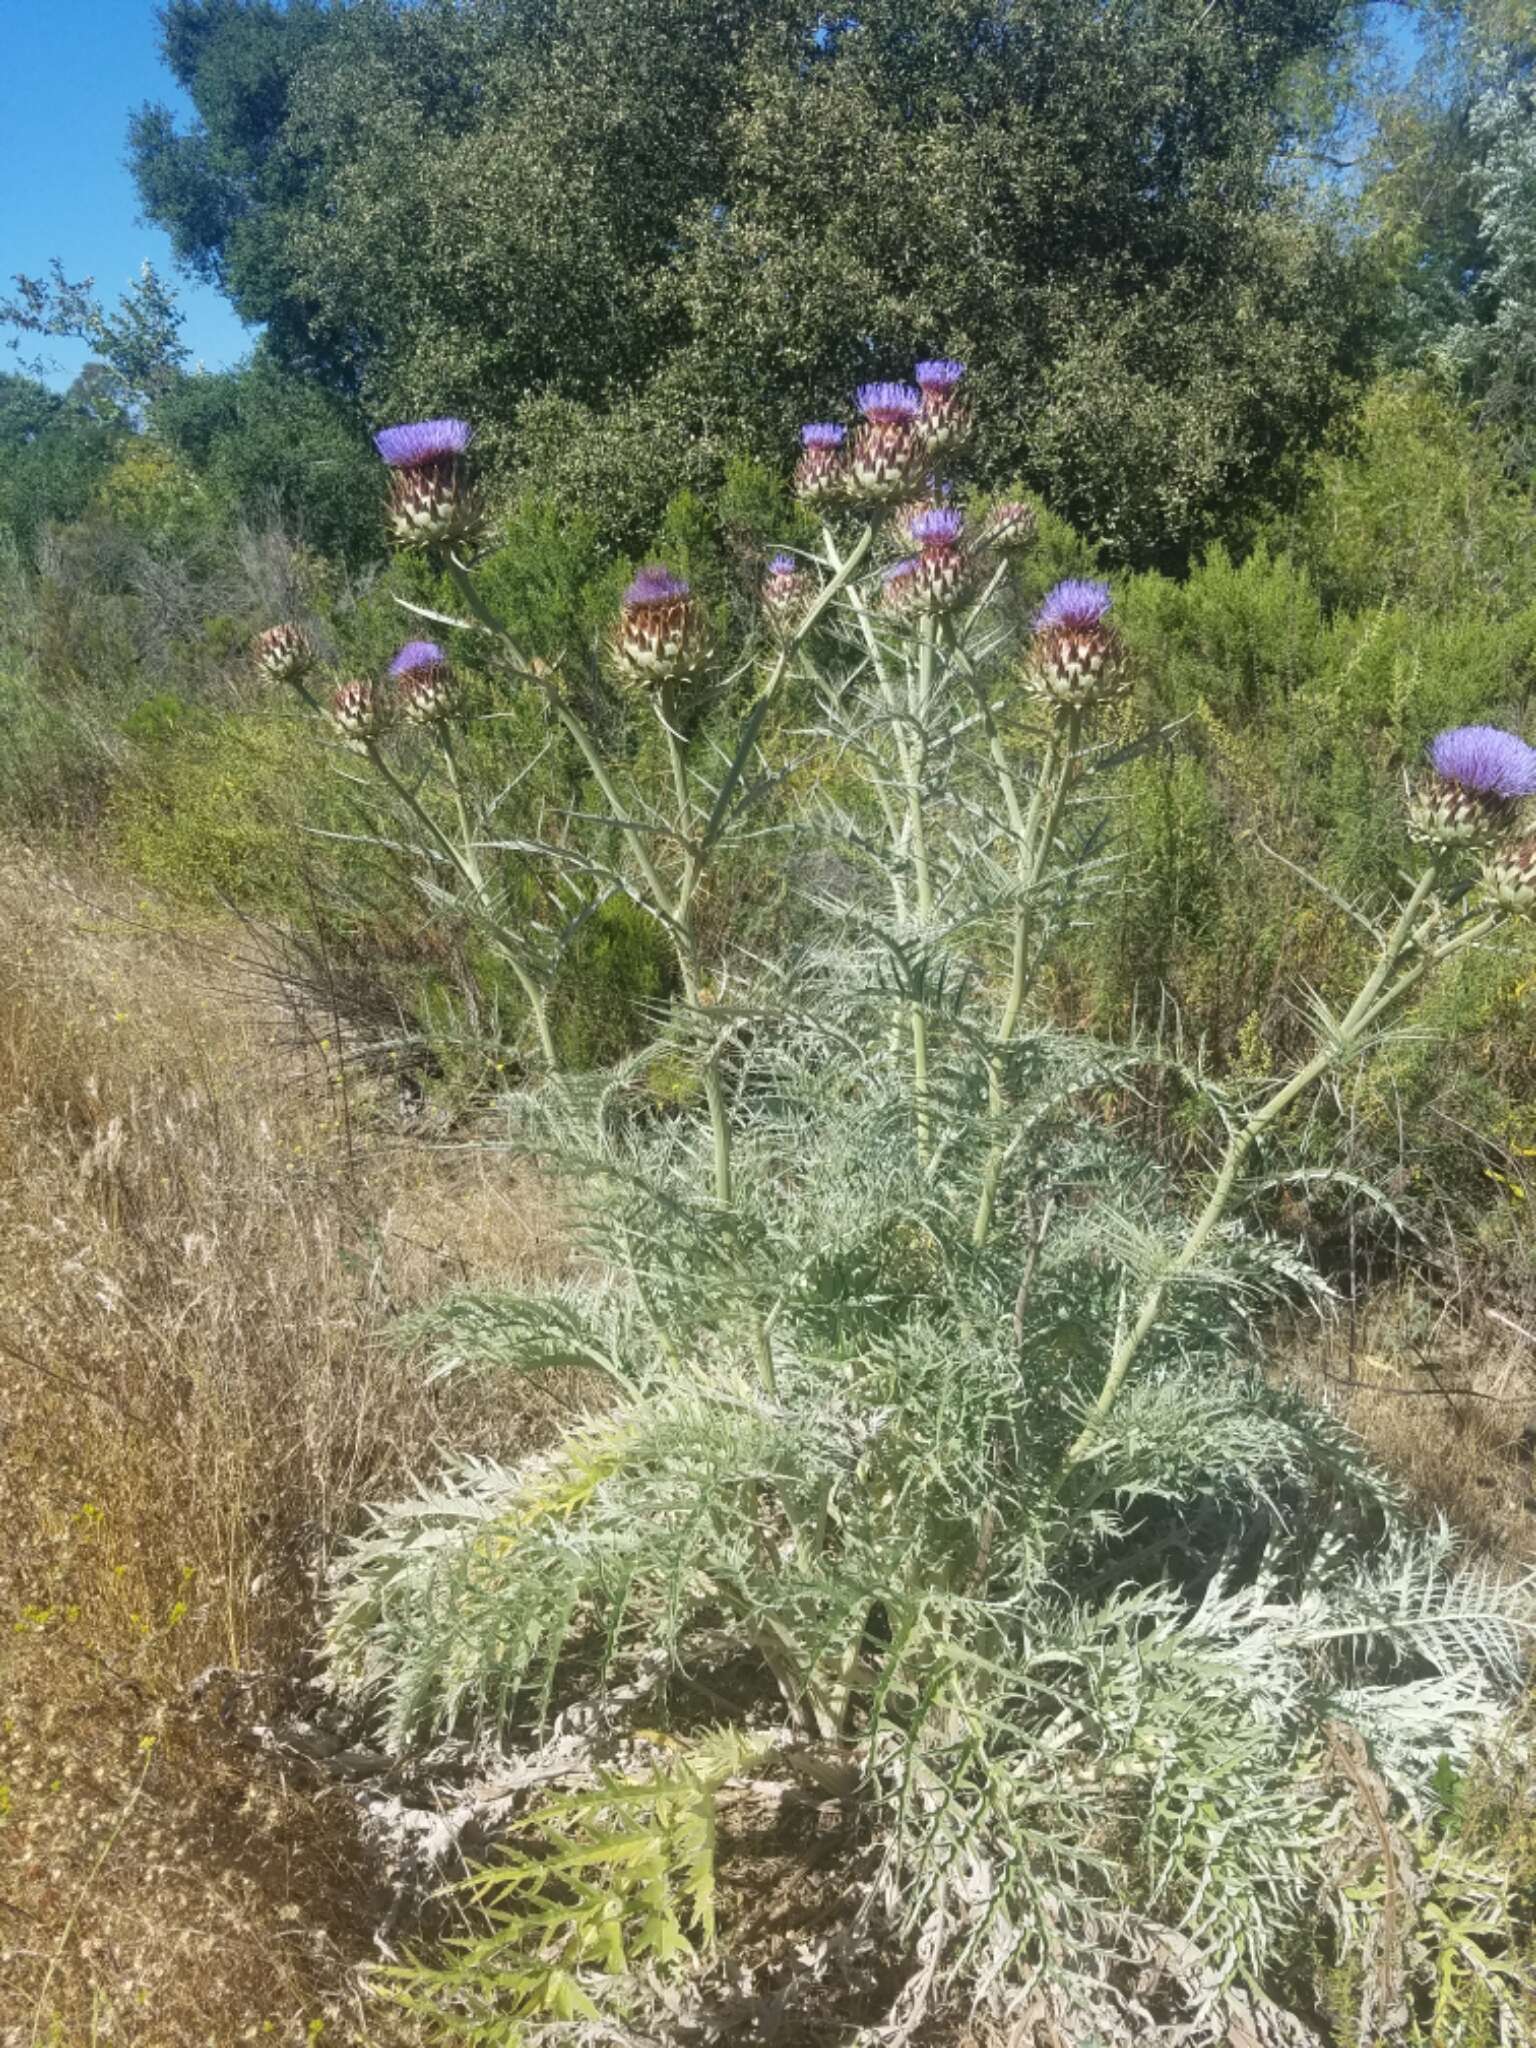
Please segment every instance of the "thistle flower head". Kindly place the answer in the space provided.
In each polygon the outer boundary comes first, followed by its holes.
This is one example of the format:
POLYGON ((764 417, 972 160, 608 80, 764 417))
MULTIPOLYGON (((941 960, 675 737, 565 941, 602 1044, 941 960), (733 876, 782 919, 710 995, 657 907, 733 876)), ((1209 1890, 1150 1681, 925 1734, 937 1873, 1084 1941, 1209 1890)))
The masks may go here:
POLYGON ((383 429, 374 436, 375 444, 391 472, 389 521, 394 543, 403 548, 426 548, 472 542, 484 528, 481 508, 470 485, 467 455, 473 430, 462 420, 448 418, 414 423, 383 429))
POLYGON ((1037 521, 1035 509, 1025 501, 1002 501, 992 507, 983 526, 981 537, 984 545, 1004 554, 1028 548, 1034 537, 1037 521))
POLYGON ((612 661, 622 680, 652 686, 693 679, 712 664, 713 648, 706 609, 695 600, 689 584, 659 563, 642 567, 624 594, 620 619, 612 644, 612 661))
POLYGON ((1517 736, 1495 727, 1475 725, 1449 729, 1438 734, 1426 749, 1430 772, 1409 792, 1408 821, 1411 836, 1439 849, 1491 849, 1510 837, 1518 824, 1522 800, 1536 793, 1536 750, 1517 736))
POLYGON ((907 520, 907 531, 912 541, 921 548, 953 548, 959 544, 964 530, 964 515, 956 506, 923 506, 907 520))
POLYGON ((859 387, 856 394, 857 405, 866 420, 882 425, 910 422, 916 419, 922 405, 922 396, 914 387, 898 382, 871 382, 859 387))
POLYGON ((812 593, 811 579, 796 558, 787 552, 778 552, 772 556, 766 566, 761 591, 762 602, 767 623, 776 635, 785 638, 792 637, 804 614, 812 593))
POLYGON ((1435 737, 1427 750, 1429 762, 1436 775, 1470 793, 1513 802, 1536 794, 1536 748, 1509 732, 1487 725, 1472 725, 1445 730, 1435 737))
POLYGON ((798 496, 809 501, 836 500, 844 494, 847 478, 844 449, 848 431, 841 424, 834 422, 811 422, 801 427, 803 450, 796 467, 793 483, 798 496))
POLYGON ((468 450, 474 432, 468 423, 452 417, 398 425, 380 430, 374 436, 375 446, 386 465, 396 469, 408 469, 462 455, 468 450))
POLYGON ((919 436, 928 452, 936 453, 953 447, 967 436, 971 423, 970 407, 959 389, 967 372, 964 363, 954 358, 938 358, 917 363, 914 374, 922 396, 918 425, 919 436))
POLYGON ((332 720, 344 738, 360 748, 387 731, 391 722, 389 705, 370 679, 362 678, 343 684, 333 694, 330 707, 332 720))
POLYGON ((1031 688, 1062 710, 1079 712, 1123 694, 1129 686, 1123 645, 1107 618, 1112 600, 1107 583, 1070 578, 1054 587, 1035 615, 1033 644, 1025 676, 1031 688))
POLYGON ((422 640, 408 643, 398 651, 388 671, 397 686, 399 708, 410 723, 424 725, 448 717, 454 710, 458 695, 457 684, 444 650, 436 643, 422 640))
POLYGON ((1059 630, 1075 633, 1100 627, 1113 602, 1108 584, 1098 580, 1068 579, 1057 584, 1047 595, 1035 616, 1034 626, 1037 633, 1059 630))
POLYGON ((644 607, 670 604, 691 598, 691 587, 685 580, 675 576, 663 565, 654 564, 641 568, 625 592, 623 602, 626 608, 644 607))
POLYGON ((1515 915, 1536 916, 1536 836, 1527 838, 1500 847, 1487 858, 1483 867, 1483 882, 1485 890, 1499 907, 1515 915))
POLYGON ((888 565, 881 573, 881 587, 880 602, 885 609, 898 610, 908 605, 916 593, 920 562, 919 557, 913 556, 901 559, 888 565))
POLYGON ((298 684, 314 664, 314 648, 303 628, 293 623, 285 623, 267 629, 258 635, 253 645, 254 662, 262 674, 276 681, 298 684))
POLYGON ((397 681, 417 673, 447 667, 447 657, 441 646, 431 641, 420 640, 409 642, 401 648, 390 664, 389 675, 397 681))

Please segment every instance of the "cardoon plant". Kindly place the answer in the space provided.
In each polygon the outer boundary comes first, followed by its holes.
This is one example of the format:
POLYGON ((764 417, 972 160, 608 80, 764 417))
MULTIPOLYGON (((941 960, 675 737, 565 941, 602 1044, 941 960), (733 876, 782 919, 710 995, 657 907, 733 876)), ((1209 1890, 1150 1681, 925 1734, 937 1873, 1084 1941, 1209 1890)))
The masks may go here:
POLYGON ((291 622, 270 627, 258 635, 252 651, 258 671, 267 679, 291 683, 300 682, 315 665, 315 652, 309 637, 302 627, 291 622))
MULTIPOLYGON (((826 426, 804 440, 796 483, 828 513, 819 554, 769 563, 762 638, 729 676, 691 590, 661 567, 630 585, 607 646, 624 703, 657 726, 664 769, 652 782, 515 649, 459 563, 466 619, 514 688, 536 687, 593 779, 603 817, 530 850, 588 892, 622 888, 668 932, 685 996, 669 1038, 699 1083, 662 1115, 643 1085, 650 1052, 613 1074, 531 1087, 511 1105, 506 1142, 572 1178, 591 1259, 578 1278, 523 1294, 454 1298, 418 1325, 443 1372, 581 1370, 589 1392, 551 1447, 520 1461, 466 1459, 412 1499, 382 1509, 338 1574, 329 1638, 333 1681, 399 1750, 448 1741, 531 1749, 592 1776, 598 1791, 545 1809, 541 1845, 472 1878, 485 1938, 412 1984, 444 2012, 710 2037, 733 1979, 711 1952, 713 1876, 677 1844, 713 1840, 715 1798, 745 1769, 857 1811, 878 1867, 853 1864, 838 1966, 889 1992, 864 2039, 914 2040, 959 2013, 1068 2041, 1315 2042, 1306 1969, 1329 1928, 1358 1951, 1361 1841, 1397 1860, 1406 1899, 1444 1899, 1421 1849, 1431 1774, 1472 1759, 1518 1684, 1534 1611, 1530 1586, 1448 1570, 1448 1540, 1420 1529, 1348 1435, 1257 1369, 1266 1305, 1323 1285, 1254 1212, 1249 1174, 1325 1077, 1368 1058, 1427 980, 1536 900, 1520 805, 1536 788, 1536 754, 1508 733, 1441 734, 1407 818, 1425 858, 1370 927, 1372 960, 1347 1003, 1312 1002, 1313 1042, 1294 1070, 1244 1094, 1207 1089, 1224 1138, 1206 1179, 1187 1191, 1118 1129, 1114 1111, 1158 1052, 1058 1030, 1038 993, 1061 934, 1114 880, 1112 791, 1136 675, 1104 581, 1069 580, 1029 605, 1018 562, 1024 507, 972 523, 931 473, 922 408, 960 380, 928 362, 913 385, 866 386, 848 443, 826 426), (723 848, 767 846, 798 911, 781 955, 703 939, 698 908, 723 848), (687 1925, 658 1978, 623 1969, 618 1927, 687 1925), (690 1687, 732 1718, 728 1760, 667 1720, 690 1687), (541 1868, 588 1873, 610 1853, 608 1876, 549 1892, 541 1868), (738 710, 700 740, 702 697, 738 710)), ((1430 2012, 1448 1940, 1429 1908, 1399 1939, 1394 1996, 1430 2012)), ((1498 2023, 1513 2025, 1534 1987, 1503 1968, 1508 1916, 1476 1932, 1498 2023)), ((818 1951, 780 1988, 825 2018, 826 1966, 818 1951)))
POLYGON ((375 435, 375 444, 390 473, 390 530, 397 545, 406 549, 465 544, 476 539, 481 529, 481 512, 469 481, 468 456, 473 430, 462 419, 444 418, 384 428, 375 435))
POLYGON ((890 381, 861 385, 856 398, 862 418, 847 447, 847 493, 859 501, 879 503, 891 502, 910 495, 926 459, 927 445, 918 421, 923 411, 923 396, 915 387, 890 381))
POLYGON ((1441 733, 1428 749, 1428 771, 1415 786, 1410 803, 1410 821, 1416 837, 1433 847, 1492 848, 1509 838, 1523 801, 1536 794, 1536 749, 1512 734, 1487 726, 1464 726, 1441 733))
POLYGON ((926 452, 935 455, 951 450, 964 439, 970 427, 970 412, 960 388, 965 376, 965 365, 953 357, 920 361, 914 369, 914 379, 922 395, 919 429, 926 452))

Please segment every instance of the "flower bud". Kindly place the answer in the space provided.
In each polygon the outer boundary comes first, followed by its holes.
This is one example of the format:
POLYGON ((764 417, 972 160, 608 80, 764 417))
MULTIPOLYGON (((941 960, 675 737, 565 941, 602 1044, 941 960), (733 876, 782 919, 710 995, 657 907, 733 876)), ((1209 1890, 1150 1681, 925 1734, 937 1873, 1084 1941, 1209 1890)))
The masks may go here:
POLYGON ((1053 703, 1067 709, 1084 709, 1121 695, 1129 686, 1123 644, 1105 618, 1112 601, 1108 585, 1101 582, 1072 579, 1060 583, 1050 592, 1034 619, 1034 636, 1026 668, 1028 687, 1053 703))
POLYGON ((1487 849, 1510 837, 1517 827, 1523 800, 1536 794, 1536 750, 1515 735, 1493 727, 1476 725, 1449 729, 1436 736, 1428 750, 1430 771, 1409 794, 1408 827, 1414 838, 1440 848, 1487 849))
POLYGON ((844 447, 847 430, 841 425, 830 421, 803 425, 801 432, 803 450, 794 474, 794 487, 798 496, 808 501, 834 501, 846 491, 847 477, 844 447))
POLYGON ((971 558, 963 543, 964 515, 958 508, 942 505, 919 507, 906 521, 909 537, 919 547, 910 588, 910 601, 920 609, 941 613, 951 609, 963 599, 971 582, 971 558))
POLYGON ((952 447, 968 437, 971 425, 970 408, 959 394, 959 387, 966 373, 966 365, 954 359, 946 358, 921 362, 916 365, 914 376, 923 398, 918 419, 918 432, 925 451, 931 455, 952 447))
POLYGON ((464 420, 440 419, 387 428, 374 435, 376 447, 391 471, 390 527, 395 544, 406 549, 472 542, 483 529, 483 514, 469 481, 467 454, 473 431, 464 420))
POLYGON ((389 672, 397 687, 400 710, 407 722, 426 726, 451 716, 457 705, 458 693, 457 682, 443 649, 434 642, 414 641, 404 645, 391 664, 389 672))
POLYGON ((856 396, 864 420, 852 437, 847 457, 850 496, 891 503, 909 495, 922 469, 926 450, 916 425, 923 401, 920 392, 905 384, 885 382, 863 385, 856 396))
POLYGON ((1035 537, 1037 517, 1034 507, 1024 501, 1004 501, 993 506, 984 522, 980 538, 983 547, 1000 554, 1021 553, 1031 545, 1035 537))
POLYGON ((364 678, 348 682, 336 690, 331 701, 331 718, 339 731, 349 742, 360 746, 383 735, 391 723, 390 708, 385 698, 370 679, 364 678))
POLYGON ((787 639, 792 637, 812 600, 813 582, 793 556, 780 552, 770 559, 762 582, 761 599, 767 624, 776 637, 787 639))
POLYGON ((623 680, 648 686, 695 679, 712 666, 713 648, 706 611, 693 596, 687 582, 672 575, 664 566, 656 565, 642 569, 625 592, 619 625, 611 647, 615 664, 623 680))
POLYGON ((314 665, 314 648, 303 628, 292 622, 271 627, 258 635, 253 644, 253 655, 258 671, 267 679, 289 683, 300 682, 314 665))
POLYGON ((898 612, 910 608, 917 594, 920 564, 919 557, 911 556, 889 565, 882 573, 881 604, 884 609, 898 612))
POLYGON ((1483 888, 1500 907, 1514 914, 1528 916, 1536 914, 1536 837, 1528 837, 1498 848, 1485 860, 1483 868, 1483 888))

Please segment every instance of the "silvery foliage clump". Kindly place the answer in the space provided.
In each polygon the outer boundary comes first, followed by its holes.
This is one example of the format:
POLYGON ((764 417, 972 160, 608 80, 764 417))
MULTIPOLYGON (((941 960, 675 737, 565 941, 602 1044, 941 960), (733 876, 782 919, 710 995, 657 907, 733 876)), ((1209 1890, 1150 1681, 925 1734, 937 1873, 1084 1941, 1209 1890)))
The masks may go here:
MULTIPOLYGON (((511 687, 544 689, 600 790, 602 829, 521 842, 577 902, 624 891, 675 944, 683 994, 654 1045, 602 1075, 544 1074, 510 1100, 505 1141, 558 1181, 586 1254, 572 1278, 449 1299, 410 1329, 441 1374, 503 1375, 555 1387, 567 1419, 544 1449, 514 1462, 469 1457, 376 1511, 337 1574, 327 1642, 333 1681, 401 1752, 450 1737, 530 1747, 549 1724, 645 1683, 645 1725, 732 1720, 839 1782, 877 1847, 852 1889, 842 1944, 907 1958, 899 1995, 870 2040, 907 2039, 956 2006, 1089 2041, 1309 2042, 1295 1971, 1330 1920, 1359 1945, 1359 1909, 1342 1906, 1373 1785, 1400 1840, 1429 1819, 1436 1767, 1473 1761, 1518 1688, 1534 1609, 1530 1587, 1459 1569, 1445 1530, 1423 1531, 1342 1427, 1261 1372, 1257 1339, 1278 1299, 1327 1293, 1299 1250, 1249 1221, 1250 1194, 1281 1174, 1283 1118, 1330 1071, 1369 1056, 1425 977, 1515 913, 1459 864, 1515 837, 1536 754, 1510 735, 1443 738, 1411 805, 1423 859, 1373 930, 1376 963, 1347 1011, 1311 998, 1316 1046, 1298 1070, 1246 1092, 1186 1071, 1225 1135, 1191 1199, 1116 1124, 1161 1052, 1055 1027, 1040 992, 1060 936, 1114 883, 1115 773, 1140 743, 1123 700, 1129 670, 1103 584, 1063 585, 1029 618, 1012 592, 1027 507, 970 523, 931 471, 965 428, 957 364, 938 363, 913 387, 867 386, 860 426, 808 428, 798 483, 826 520, 822 548, 768 565, 763 643, 722 680, 708 622, 684 580, 656 567, 632 585, 609 652, 614 683, 663 730, 668 768, 656 787, 599 742, 568 687, 523 659, 477 600, 454 460, 398 494, 416 545, 431 519, 465 605, 455 628, 495 639, 511 687), (744 849, 779 869, 796 911, 776 956, 702 946, 696 912, 713 876, 744 849)), ((1404 2018, 1434 1948, 1399 1917, 1395 1955, 1404 2018)), ((651 1994, 592 1976, 587 1992, 617 2014, 651 1994)), ((693 2017, 707 2039, 708 1970, 693 2017)))

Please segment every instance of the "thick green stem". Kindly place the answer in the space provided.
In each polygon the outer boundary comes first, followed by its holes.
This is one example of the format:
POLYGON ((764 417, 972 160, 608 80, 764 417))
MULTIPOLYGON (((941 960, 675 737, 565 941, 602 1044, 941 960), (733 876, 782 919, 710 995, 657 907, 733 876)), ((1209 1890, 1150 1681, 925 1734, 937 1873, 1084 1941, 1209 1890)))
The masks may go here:
POLYGON ((455 753, 450 733, 445 725, 439 728, 439 740, 444 762, 446 779, 453 798, 459 826, 465 872, 473 876, 476 888, 483 891, 483 878, 471 831, 455 753))
POLYGON ((496 940, 528 1003, 545 1066, 552 1075, 560 1069, 549 1021, 547 993, 527 964, 524 948, 517 936, 504 925, 493 909, 464 825, 465 847, 461 850, 425 808, 411 789, 395 774, 376 742, 368 741, 366 751, 370 764, 452 865, 473 896, 477 918, 496 940))
MULTIPOLYGON (((1042 758, 1027 816, 1021 817, 1018 797, 1000 737, 988 712, 989 737, 1007 808, 1017 834, 1019 902, 1014 914, 1009 987, 988 1067, 989 1114, 995 1127, 1000 1125, 1006 1106, 1001 1055, 1013 1041, 1029 990, 1034 900, 1051 854, 1074 771, 1081 730, 1081 713, 1068 713, 1066 737, 1058 755, 1054 733, 1042 758)), ((990 1235, 1007 1148, 1002 1132, 998 1128, 987 1160, 973 1228, 973 1245, 982 1246, 990 1235)))
POLYGON ((661 691, 658 706, 658 716, 666 738, 678 811, 678 829, 686 842, 691 842, 693 834, 694 812, 683 752, 682 739, 675 722, 675 703, 671 687, 667 686, 661 691))
MULTIPOLYGON (((882 654, 871 616, 851 575, 854 557, 841 557, 830 524, 823 524, 823 543, 829 565, 833 568, 835 582, 844 585, 875 674, 882 687, 888 687, 888 678, 882 654)), ((873 530, 867 527, 859 554, 868 546, 873 530)))
POLYGON ((933 921, 934 900, 924 801, 924 783, 927 766, 927 719, 932 692, 935 651, 935 619, 927 612, 920 623, 916 702, 913 706, 913 731, 906 749, 906 780, 919 922, 926 925, 933 921))
POLYGON ((628 818, 601 757, 582 721, 557 694, 551 693, 557 715, 575 741, 607 804, 615 823, 630 834, 642 875, 658 911, 669 921, 675 917, 675 908, 646 845, 644 828, 628 818))
MULTIPOLYGON (((935 904, 924 801, 927 719, 932 693, 935 650, 935 617, 930 611, 920 621, 915 701, 909 700, 914 729, 902 752, 916 895, 917 919, 923 941, 927 941, 934 919, 935 904)), ((910 1003, 910 1019, 913 1053, 913 1086, 918 1164, 927 1166, 932 1142, 928 1026, 921 996, 910 1003)))
POLYGON ((1244 1161, 1261 1134, 1333 1066, 1351 1055, 1371 1030, 1421 980, 1430 967, 1491 929, 1497 918, 1464 931, 1449 945, 1423 954, 1395 982, 1390 978, 1413 934, 1415 925, 1441 874, 1438 862, 1420 877, 1382 949, 1381 958, 1348 1013, 1312 1058, 1258 1107, 1231 1135, 1207 1200, 1182 1246, 1162 1275, 1144 1293, 1133 1318, 1116 1343, 1103 1384, 1086 1424, 1065 1455, 1066 1470, 1089 1454, 1125 1382, 1133 1361, 1158 1320, 1173 1284, 1194 1266, 1228 1209, 1244 1161))

